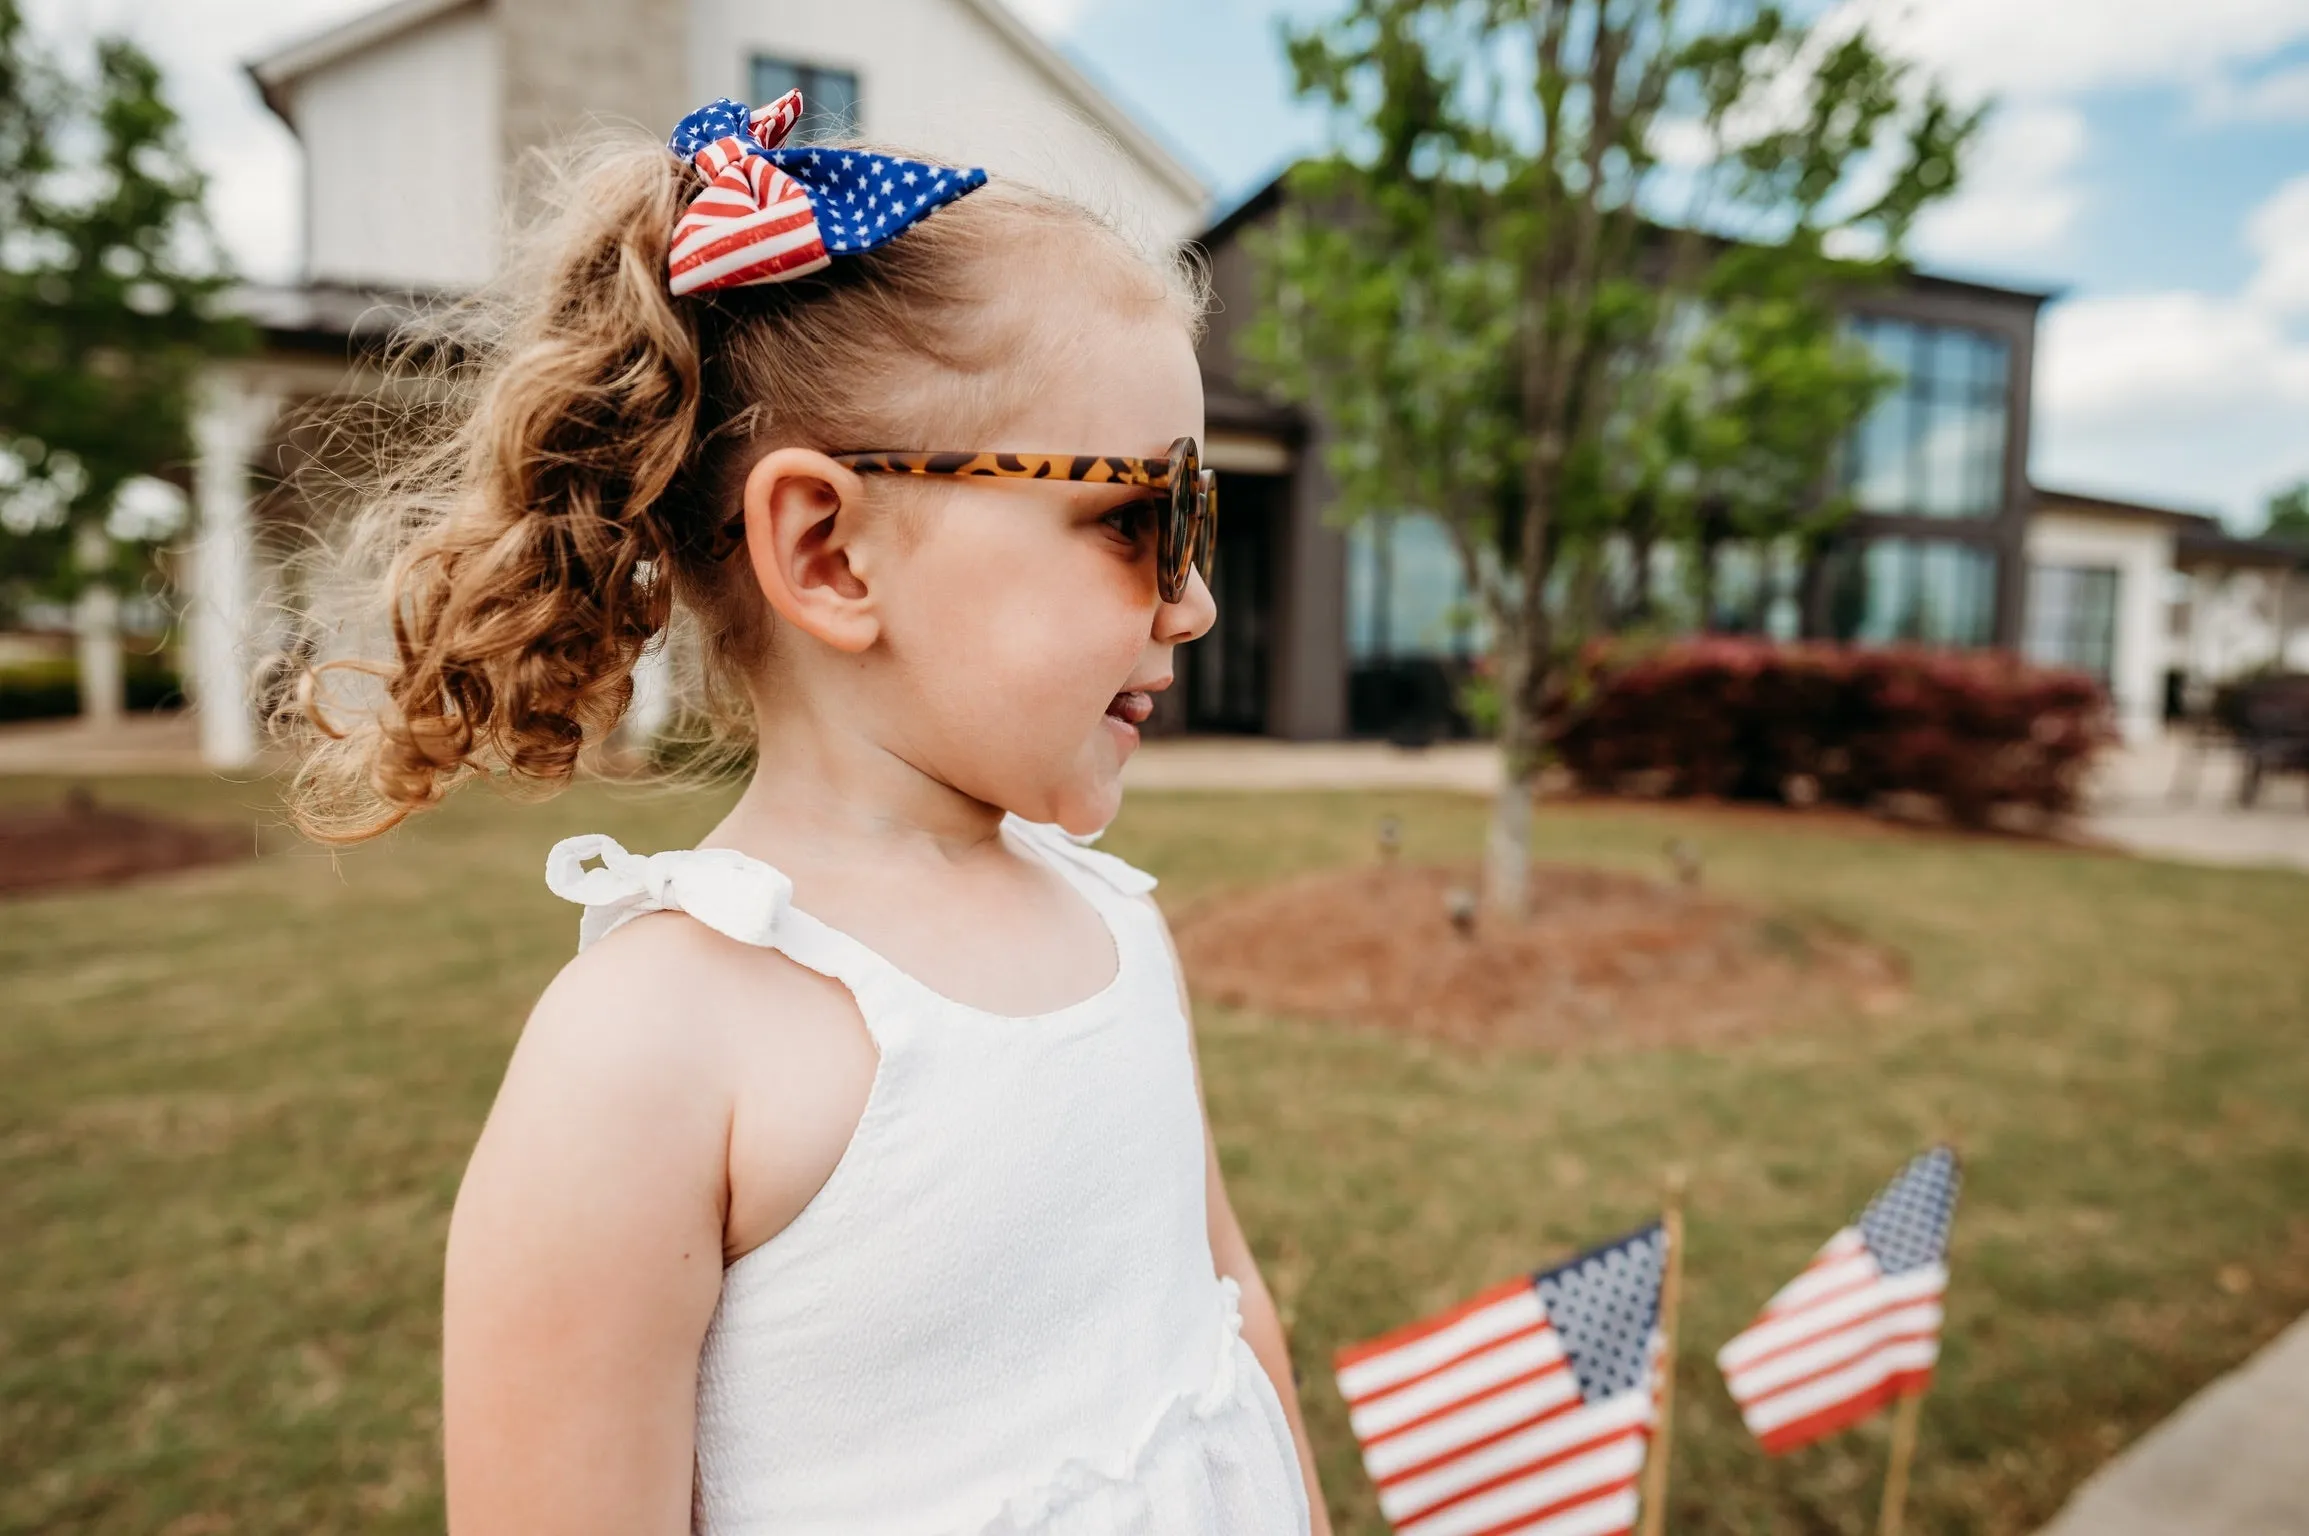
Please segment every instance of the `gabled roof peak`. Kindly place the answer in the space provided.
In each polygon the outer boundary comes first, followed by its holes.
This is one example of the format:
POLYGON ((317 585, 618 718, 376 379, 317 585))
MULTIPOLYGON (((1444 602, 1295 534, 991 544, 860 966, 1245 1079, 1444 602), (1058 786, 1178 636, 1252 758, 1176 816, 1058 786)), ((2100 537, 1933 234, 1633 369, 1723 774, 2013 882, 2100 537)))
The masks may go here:
POLYGON ((480 8, 485 0, 394 0, 390 4, 355 15, 335 25, 279 46, 246 64, 267 104, 287 122, 285 89, 298 78, 393 39, 431 21, 462 10, 480 8))

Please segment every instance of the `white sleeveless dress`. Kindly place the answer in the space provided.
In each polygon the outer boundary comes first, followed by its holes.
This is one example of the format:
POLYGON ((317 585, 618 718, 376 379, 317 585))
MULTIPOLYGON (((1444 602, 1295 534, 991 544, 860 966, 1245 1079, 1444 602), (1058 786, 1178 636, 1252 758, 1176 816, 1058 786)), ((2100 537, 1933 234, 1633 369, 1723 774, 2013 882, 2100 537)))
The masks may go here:
POLYGON ((693 1530, 707 1536, 1289 1536, 1309 1530, 1307 1499, 1286 1417, 1261 1366, 1241 1336, 1235 1284, 1215 1276, 1206 1223, 1204 1145, 1185 1022, 1158 916, 1140 899, 1154 879, 1050 827, 1006 818, 1004 835, 1054 866, 1102 915, 1116 951, 1117 974, 1096 996, 1039 1017, 998 1016, 952 1001, 790 903, 791 882, 773 867, 728 849, 631 855, 602 835, 566 840, 548 857, 548 884, 584 907, 580 947, 646 911, 676 909, 739 941, 774 948, 850 989, 881 1056, 854 1138, 824 1186, 787 1229, 728 1266, 699 1365, 693 1530))

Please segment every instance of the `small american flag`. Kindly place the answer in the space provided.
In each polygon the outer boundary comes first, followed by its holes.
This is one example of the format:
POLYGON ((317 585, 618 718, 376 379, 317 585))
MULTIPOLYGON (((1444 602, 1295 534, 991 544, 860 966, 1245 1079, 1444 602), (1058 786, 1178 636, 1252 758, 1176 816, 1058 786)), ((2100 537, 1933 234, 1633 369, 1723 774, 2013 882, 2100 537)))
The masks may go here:
POLYGON ((1800 1447, 1857 1423, 1893 1400, 1925 1389, 1937 1360, 1947 1274, 1944 1255, 1960 1177, 1954 1150, 1942 1145, 1919 1155, 1872 1200, 1854 1224, 1834 1234, 1805 1271, 1768 1301, 1758 1319, 1719 1350, 1717 1361, 1751 1431, 1771 1455, 1800 1447))
POLYGON ((1656 1222, 1549 1270, 1508 1281, 1447 1312, 1337 1353, 1336 1375, 1383 1512, 1399 1536, 1609 1536, 1633 1530, 1655 1395, 1660 1299, 1667 1240, 1656 1222))

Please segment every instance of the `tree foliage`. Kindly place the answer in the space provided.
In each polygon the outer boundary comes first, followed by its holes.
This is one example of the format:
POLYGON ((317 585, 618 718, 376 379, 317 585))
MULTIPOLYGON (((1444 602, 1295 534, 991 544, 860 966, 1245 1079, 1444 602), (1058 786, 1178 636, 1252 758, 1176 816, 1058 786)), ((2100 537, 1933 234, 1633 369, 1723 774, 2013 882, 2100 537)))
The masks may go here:
POLYGON ((132 43, 114 37, 99 41, 86 77, 69 71, 36 44, 17 0, 0 0, 0 333, 9 343, 0 353, 0 581, 16 592, 62 595, 89 581, 123 584, 167 535, 168 497, 152 481, 186 465, 192 389, 202 360, 242 343, 242 330, 213 313, 227 270, 203 215, 204 179, 191 160, 156 64, 132 43))
POLYGON ((1284 206, 1261 248, 1266 294, 1244 346, 1255 371, 1326 422, 1326 458, 1344 519, 1428 512, 1449 530, 1490 637, 1509 772, 1492 894, 1520 904, 1524 810, 1582 609, 1564 599, 1616 549, 1720 537, 1814 540, 1845 511, 1830 482, 1834 453, 1885 381, 1839 323, 1838 293, 1893 270, 1916 215, 1955 187, 1959 154, 1979 121, 1859 31, 1805 25, 1774 4, 1723 0, 1707 11, 1672 0, 1351 0, 1339 15, 1284 36, 1299 91, 1332 109, 1335 147, 1291 172, 1284 206))
POLYGON ((2271 495, 2266 503, 2266 520, 2263 532, 2266 536, 2309 540, 2309 479, 2293 484, 2271 495))

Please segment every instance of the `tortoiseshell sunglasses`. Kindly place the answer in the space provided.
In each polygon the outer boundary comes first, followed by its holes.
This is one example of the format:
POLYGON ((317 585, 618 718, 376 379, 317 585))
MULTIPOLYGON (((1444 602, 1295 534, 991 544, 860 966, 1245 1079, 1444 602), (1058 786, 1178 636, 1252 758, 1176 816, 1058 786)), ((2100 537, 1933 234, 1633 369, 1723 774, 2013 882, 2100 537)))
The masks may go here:
POLYGON ((836 454, 834 460, 860 474, 901 474, 922 476, 1027 478, 1135 486, 1169 493, 1164 515, 1158 520, 1156 557, 1159 596, 1164 603, 1177 603, 1186 593, 1190 570, 1200 569, 1208 580, 1217 511, 1216 473, 1200 466, 1198 446, 1192 437, 1177 438, 1164 458, 995 452, 877 451, 836 454))

